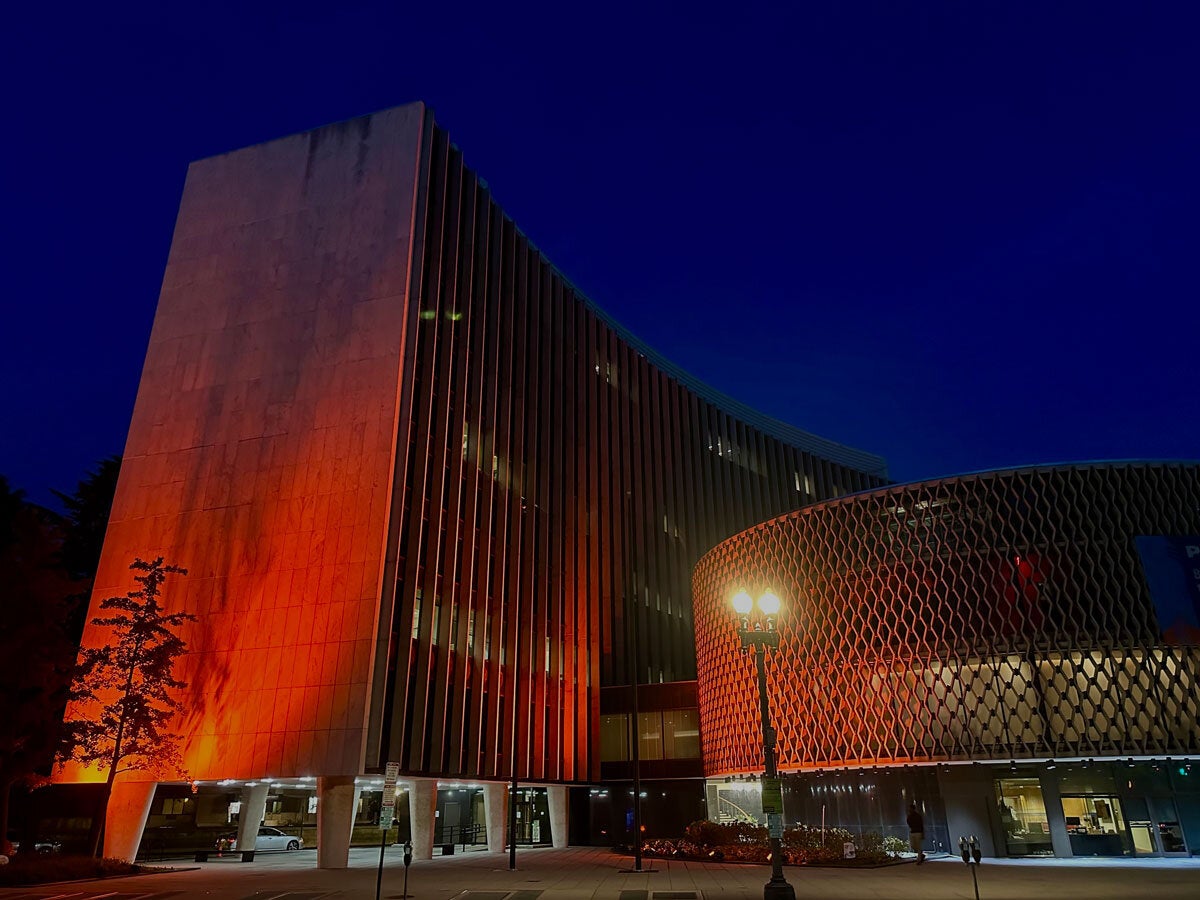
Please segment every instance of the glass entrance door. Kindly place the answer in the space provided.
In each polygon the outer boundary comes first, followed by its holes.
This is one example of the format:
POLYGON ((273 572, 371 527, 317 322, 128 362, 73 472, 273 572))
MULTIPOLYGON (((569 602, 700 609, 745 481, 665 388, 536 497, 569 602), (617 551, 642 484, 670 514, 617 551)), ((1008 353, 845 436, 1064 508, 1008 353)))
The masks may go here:
POLYGON ((1150 817, 1149 805, 1146 798, 1138 796, 1130 796, 1126 798, 1125 811, 1132 842, 1134 855, 1139 856, 1156 856, 1161 854, 1161 848, 1156 839, 1156 829, 1150 817))
POLYGON ((1161 851, 1165 855, 1187 855, 1188 851, 1178 816, 1174 800, 1170 798, 1153 797, 1148 798, 1151 818, 1155 826, 1161 851))

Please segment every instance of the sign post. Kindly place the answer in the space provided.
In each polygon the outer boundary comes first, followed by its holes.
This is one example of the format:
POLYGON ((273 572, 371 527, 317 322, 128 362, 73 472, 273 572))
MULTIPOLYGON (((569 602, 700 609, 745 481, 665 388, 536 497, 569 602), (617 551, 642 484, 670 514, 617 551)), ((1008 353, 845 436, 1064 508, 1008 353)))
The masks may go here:
POLYGON ((386 766, 380 817, 381 837, 381 845, 379 863, 377 875, 376 900, 380 900, 384 860, 387 843, 388 832, 394 820, 394 815, 396 784, 399 772, 399 763, 389 762, 386 766))
POLYGON ((769 815, 774 814, 782 816, 784 811, 783 806, 782 779, 775 777, 763 777, 761 784, 763 813, 769 815))
POLYGON ((380 826, 385 832, 390 828, 394 820, 396 785, 399 772, 399 763, 389 762, 386 767, 381 809, 380 826))

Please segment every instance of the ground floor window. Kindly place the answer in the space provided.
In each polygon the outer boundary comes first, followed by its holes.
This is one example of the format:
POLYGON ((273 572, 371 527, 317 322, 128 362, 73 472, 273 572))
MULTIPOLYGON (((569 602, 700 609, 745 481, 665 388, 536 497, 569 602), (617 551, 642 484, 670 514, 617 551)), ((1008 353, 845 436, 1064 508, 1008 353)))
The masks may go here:
POLYGON ((1062 802, 1064 820, 1074 856, 1119 856, 1128 854, 1131 849, 1121 802, 1117 797, 1109 795, 1064 796, 1062 802))
POLYGON ((1049 827, 1049 821, 1040 784, 1037 778, 1008 778, 995 780, 999 817, 1004 833, 1005 848, 1008 856, 1053 856, 1053 849, 1049 827))

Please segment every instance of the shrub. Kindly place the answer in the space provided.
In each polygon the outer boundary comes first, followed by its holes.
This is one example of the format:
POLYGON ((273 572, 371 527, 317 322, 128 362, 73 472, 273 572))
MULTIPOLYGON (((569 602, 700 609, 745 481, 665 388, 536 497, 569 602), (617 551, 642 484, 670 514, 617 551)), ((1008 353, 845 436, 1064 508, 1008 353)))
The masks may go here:
POLYGON ((702 846, 713 846, 725 843, 725 826, 706 820, 700 820, 691 823, 685 829, 685 834, 687 838, 702 846))
POLYGON ((885 839, 876 832, 867 832, 862 834, 856 844, 858 857, 862 858, 870 862, 884 862, 890 857, 885 848, 885 839))
MULTIPOLYGON (((766 828, 750 823, 718 823, 702 820, 690 824, 685 830, 686 838, 679 840, 656 840, 645 844, 647 854, 716 861, 768 862, 769 842, 766 828)), ((898 838, 885 839, 877 833, 869 832, 859 835, 842 828, 799 825, 786 830, 782 842, 785 864, 844 864, 844 845, 852 842, 857 850, 853 864, 882 863, 895 854, 905 846, 898 838)))

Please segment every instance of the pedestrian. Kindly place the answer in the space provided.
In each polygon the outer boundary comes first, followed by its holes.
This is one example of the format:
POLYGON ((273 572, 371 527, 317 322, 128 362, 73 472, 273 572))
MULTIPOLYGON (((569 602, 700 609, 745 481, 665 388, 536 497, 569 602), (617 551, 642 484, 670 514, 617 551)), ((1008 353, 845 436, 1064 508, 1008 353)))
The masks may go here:
POLYGON ((906 820, 910 833, 910 846, 917 855, 917 865, 925 862, 925 855, 923 851, 924 825, 923 816, 919 809, 918 804, 914 801, 911 805, 906 820))

